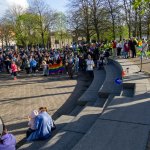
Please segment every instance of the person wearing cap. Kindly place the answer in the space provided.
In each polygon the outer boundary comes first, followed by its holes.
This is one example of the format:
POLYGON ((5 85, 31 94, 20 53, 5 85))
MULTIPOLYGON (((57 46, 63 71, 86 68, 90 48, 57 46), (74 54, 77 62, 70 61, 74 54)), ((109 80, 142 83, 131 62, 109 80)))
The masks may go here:
POLYGON ((1 119, 0 120, 0 150, 16 150, 16 139, 15 138, 12 134, 8 133, 6 128, 1 119))

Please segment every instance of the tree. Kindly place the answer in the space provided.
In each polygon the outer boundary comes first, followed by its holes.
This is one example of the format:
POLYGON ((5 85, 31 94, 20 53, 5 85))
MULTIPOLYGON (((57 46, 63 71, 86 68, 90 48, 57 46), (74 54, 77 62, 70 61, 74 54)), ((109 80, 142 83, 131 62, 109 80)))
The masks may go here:
POLYGON ((67 25, 68 23, 67 18, 65 14, 61 12, 57 13, 57 16, 55 22, 55 26, 53 30, 55 31, 55 35, 56 39, 61 41, 60 46, 63 47, 65 39, 68 39, 69 38, 69 34, 67 32, 67 25))
POLYGON ((7 18, 2 18, 0 22, 0 37, 2 44, 2 49, 4 45, 4 41, 7 48, 8 45, 10 45, 10 41, 14 38, 13 27, 9 21, 10 20, 5 19, 7 18))
POLYGON ((150 1, 150 0, 134 0, 133 3, 134 7, 136 8, 140 7, 139 6, 144 4, 145 6, 148 5, 149 5, 150 1))
POLYGON ((38 20, 38 16, 35 15, 27 12, 28 13, 25 13, 17 17, 16 22, 15 30, 16 36, 16 40, 18 44, 19 45, 26 46, 31 45, 35 45, 40 42, 38 37, 40 36, 38 30, 37 31, 37 26, 36 21, 38 20))
MULTIPOLYGON (((74 12, 73 13, 76 17, 77 18, 81 18, 79 19, 80 21, 80 26, 81 36, 85 36, 86 37, 86 41, 89 43, 90 42, 90 38, 93 33, 92 34, 93 30, 93 27, 91 23, 91 10, 89 5, 89 1, 87 0, 75 0, 77 1, 72 0, 71 2, 70 0, 70 6, 69 4, 70 11, 74 12)), ((75 21, 77 20, 73 20, 71 21, 75 21)))
POLYGON ((40 33, 42 40, 42 44, 44 48, 45 46, 45 41, 48 41, 46 40, 45 39, 46 32, 48 32, 50 27, 52 27, 54 23, 56 17, 55 12, 47 5, 49 4, 46 4, 44 0, 35 0, 30 3, 29 12, 39 17, 38 18, 36 21, 37 27, 37 29, 40 33))

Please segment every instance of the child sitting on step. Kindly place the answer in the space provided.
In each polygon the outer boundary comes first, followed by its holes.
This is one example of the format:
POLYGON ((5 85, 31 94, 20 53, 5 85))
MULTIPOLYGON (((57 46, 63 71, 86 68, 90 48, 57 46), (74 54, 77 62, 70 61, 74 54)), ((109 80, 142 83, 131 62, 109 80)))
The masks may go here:
POLYGON ((26 136, 29 137, 31 133, 35 131, 35 119, 38 115, 38 111, 37 110, 33 110, 29 116, 28 115, 29 122, 28 123, 29 129, 27 131, 26 136))

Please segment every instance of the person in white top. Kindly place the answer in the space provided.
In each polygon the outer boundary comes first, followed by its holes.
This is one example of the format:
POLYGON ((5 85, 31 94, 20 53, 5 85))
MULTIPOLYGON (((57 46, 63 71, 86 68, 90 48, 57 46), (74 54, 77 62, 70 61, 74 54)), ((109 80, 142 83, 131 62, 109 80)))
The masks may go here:
POLYGON ((78 73, 79 67, 79 59, 77 55, 76 54, 74 59, 75 63, 75 72, 78 73))
POLYGON ((87 68, 86 69, 88 73, 89 71, 89 75, 92 77, 93 77, 93 73, 94 65, 94 61, 92 59, 90 55, 88 55, 88 59, 86 61, 87 68))
POLYGON ((120 56, 121 54, 122 45, 120 41, 118 42, 116 48, 117 46, 117 56, 120 56))

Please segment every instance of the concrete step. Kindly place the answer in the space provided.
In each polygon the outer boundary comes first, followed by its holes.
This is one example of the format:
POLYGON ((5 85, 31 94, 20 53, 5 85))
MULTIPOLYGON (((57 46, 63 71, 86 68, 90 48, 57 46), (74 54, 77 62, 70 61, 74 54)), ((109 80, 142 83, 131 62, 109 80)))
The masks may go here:
POLYGON ((106 102, 107 98, 99 98, 98 96, 98 98, 94 104, 93 105, 93 106, 98 107, 103 107, 104 103, 106 102))
POLYGON ((31 150, 47 150, 51 149, 54 150, 69 150, 74 147, 75 144, 79 142, 79 141, 83 136, 86 133, 96 120, 98 118, 102 111, 102 108, 94 107, 90 107, 88 106, 84 108, 76 117, 72 119, 70 123, 63 128, 53 137, 49 140, 45 141, 41 141, 35 142, 31 144, 25 145, 27 146, 22 147, 22 150, 24 149, 31 150))
POLYGON ((71 122, 62 129, 69 131, 82 133, 86 133, 91 126, 96 120, 101 113, 102 112, 102 108, 89 106, 86 106, 71 122))
POLYGON ((111 102, 107 108, 105 109, 104 114, 100 117, 103 119, 116 120, 126 122, 124 121, 128 122, 144 124, 146 124, 150 125, 150 105, 150 93, 145 93, 140 95, 136 95, 132 98, 133 97, 115 97, 111 102), (107 113, 111 110, 114 110, 110 112, 112 113, 107 113))
POLYGON ((79 98, 78 103, 80 105, 86 105, 86 103, 91 102, 95 102, 97 100, 98 96, 98 92, 103 83, 105 79, 106 74, 105 71, 106 70, 94 70, 94 78, 90 86, 89 87, 81 97, 79 98))
POLYGON ((83 106, 81 106, 77 105, 70 114, 72 116, 77 116, 79 113, 83 108, 83 106))
POLYGON ((110 63, 110 64, 105 66, 106 74, 106 78, 103 85, 99 90, 99 92, 98 92, 100 97, 106 97, 110 94, 120 95, 120 93, 122 89, 122 85, 119 85, 115 83, 115 80, 118 78, 122 78, 121 75, 121 69, 117 67, 115 63, 110 63))
POLYGON ((149 126, 142 125, 138 124, 134 124, 121 122, 112 121, 108 120, 104 120, 98 119, 95 123, 83 138, 76 144, 72 150, 145 150, 146 146, 146 139, 148 138, 149 126))

